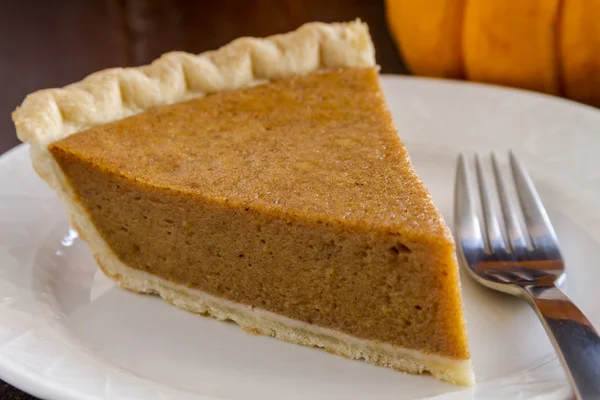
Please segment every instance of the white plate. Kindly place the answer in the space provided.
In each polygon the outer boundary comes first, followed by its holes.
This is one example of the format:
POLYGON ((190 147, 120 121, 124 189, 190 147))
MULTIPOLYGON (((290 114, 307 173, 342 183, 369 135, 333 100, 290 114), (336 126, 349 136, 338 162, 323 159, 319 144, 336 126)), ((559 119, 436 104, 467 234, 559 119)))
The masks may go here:
MULTIPOLYGON (((235 325, 185 313, 153 297, 134 294, 120 289, 100 273, 85 244, 69 231, 65 213, 53 194, 30 168, 26 147, 17 148, 0 158, 0 378, 35 395, 49 399, 255 399, 340 398, 347 399, 406 399, 438 396, 442 399, 566 398, 570 391, 549 342, 532 311, 518 300, 486 290, 463 276, 463 291, 471 348, 479 386, 468 390, 440 382, 429 376, 412 376, 268 338, 246 334, 235 325)), ((401 134, 417 168, 446 217, 451 222, 453 177, 456 155, 461 151, 516 150, 531 172, 556 226, 568 264, 567 292, 596 325, 600 323, 600 208, 600 111, 548 96, 479 85, 391 76, 383 78, 383 85, 401 134)))

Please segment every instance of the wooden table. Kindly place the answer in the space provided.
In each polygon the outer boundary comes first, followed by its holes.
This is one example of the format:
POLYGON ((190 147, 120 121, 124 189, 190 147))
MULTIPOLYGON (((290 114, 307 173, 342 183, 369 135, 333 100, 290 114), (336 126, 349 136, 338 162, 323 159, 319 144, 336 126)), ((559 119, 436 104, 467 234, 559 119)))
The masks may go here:
MULTIPOLYGON (((142 0, 52 0, 22 0, 3 3, 0 15, 0 66, 2 94, 0 98, 0 154, 19 144, 9 115, 21 102, 26 94, 41 88, 59 87, 78 80, 97 70, 110 67, 146 64, 165 52, 172 50, 181 50, 196 53, 217 48, 240 36, 264 36, 292 30, 308 21, 345 21, 359 18, 368 23, 376 48, 377 60, 384 73, 406 73, 405 69, 387 30, 384 15, 383 0, 142 0)), ((5 400, 28 399, 32 397, 0 381, 0 398, 5 400)))

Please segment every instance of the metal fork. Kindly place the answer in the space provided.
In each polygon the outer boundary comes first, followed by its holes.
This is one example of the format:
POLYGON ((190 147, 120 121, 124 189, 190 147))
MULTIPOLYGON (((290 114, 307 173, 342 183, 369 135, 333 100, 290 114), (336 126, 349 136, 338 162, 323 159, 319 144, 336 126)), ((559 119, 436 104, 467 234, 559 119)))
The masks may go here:
POLYGON ((527 172, 514 153, 509 152, 509 163, 519 202, 512 200, 495 156, 491 155, 494 178, 489 177, 480 158, 476 156, 476 172, 483 219, 482 224, 477 212, 475 191, 467 158, 463 155, 459 157, 456 175, 455 198, 455 227, 459 257, 469 273, 476 281, 490 288, 517 296, 527 301, 535 311, 542 323, 566 371, 570 384, 577 399, 600 399, 600 337, 590 322, 585 316, 558 287, 565 279, 565 268, 557 238, 546 211, 527 172), (490 186, 495 180, 502 217, 493 200, 494 195, 490 186))

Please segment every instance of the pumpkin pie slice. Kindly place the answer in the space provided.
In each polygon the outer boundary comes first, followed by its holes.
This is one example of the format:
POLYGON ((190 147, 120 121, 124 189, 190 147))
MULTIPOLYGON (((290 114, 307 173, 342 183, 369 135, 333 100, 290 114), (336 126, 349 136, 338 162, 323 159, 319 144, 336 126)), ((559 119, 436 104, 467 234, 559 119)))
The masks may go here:
POLYGON ((308 23, 294 32, 262 39, 241 38, 218 50, 202 54, 168 53, 148 66, 101 71, 65 88, 40 91, 29 95, 13 115, 19 138, 31 145, 31 158, 36 171, 60 195, 74 227, 88 244, 103 272, 124 287, 135 292, 156 294, 180 308, 222 320, 232 320, 248 331, 308 346, 322 347, 330 352, 411 373, 429 372, 439 379, 468 386, 473 380, 460 294, 459 277, 452 235, 411 163, 395 129, 378 80, 373 47, 366 24, 357 22, 342 24, 308 23))

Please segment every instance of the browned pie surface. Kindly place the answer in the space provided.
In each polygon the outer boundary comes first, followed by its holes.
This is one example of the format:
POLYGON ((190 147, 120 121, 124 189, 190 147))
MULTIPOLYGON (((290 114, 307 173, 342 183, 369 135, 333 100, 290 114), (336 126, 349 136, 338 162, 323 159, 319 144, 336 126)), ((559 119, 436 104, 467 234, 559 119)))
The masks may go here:
POLYGON ((421 181, 413 171, 404 148, 396 134, 373 69, 347 69, 324 74, 314 74, 242 90, 220 93, 160 108, 73 135, 49 146, 51 151, 77 191, 103 237, 126 264, 209 293, 361 337, 460 358, 468 358, 453 248, 448 232, 421 181))

